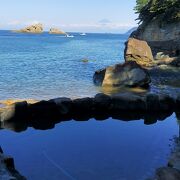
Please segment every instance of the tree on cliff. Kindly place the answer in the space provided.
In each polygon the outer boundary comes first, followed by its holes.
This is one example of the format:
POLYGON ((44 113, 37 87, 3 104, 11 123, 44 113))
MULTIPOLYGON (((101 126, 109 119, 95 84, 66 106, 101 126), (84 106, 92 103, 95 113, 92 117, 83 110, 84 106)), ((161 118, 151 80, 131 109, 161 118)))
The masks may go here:
POLYGON ((141 9, 147 4, 149 0, 136 0, 136 5, 134 9, 136 12, 136 13, 140 13, 141 9))
MULTIPOLYGON (((139 14, 138 20, 140 20, 140 22, 148 22, 156 18, 157 20, 157 18, 163 23, 169 23, 180 20, 180 0, 147 0, 147 3, 145 4, 141 1, 141 4, 137 4, 137 8, 135 8, 136 10, 139 14)), ((137 3, 140 3, 140 1, 137 0, 137 3)))

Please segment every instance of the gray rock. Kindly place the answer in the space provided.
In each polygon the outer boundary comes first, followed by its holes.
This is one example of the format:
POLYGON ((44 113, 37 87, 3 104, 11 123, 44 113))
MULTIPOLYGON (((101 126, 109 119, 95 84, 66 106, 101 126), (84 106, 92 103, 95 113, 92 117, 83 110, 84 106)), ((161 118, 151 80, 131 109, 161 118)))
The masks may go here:
POLYGON ((103 82, 105 76, 106 70, 107 69, 102 69, 100 70, 99 70, 94 73, 93 80, 94 84, 98 86, 101 86, 103 82))
POLYGON ((111 105, 110 107, 111 111, 126 111, 130 110, 135 111, 142 111, 146 110, 145 98, 144 98, 140 96, 129 93, 122 93, 120 94, 119 94, 112 96, 111 105))
POLYGON ((47 101, 39 101, 39 102, 32 104, 30 104, 28 110, 29 110, 29 114, 32 120, 33 119, 38 119, 39 121, 44 120, 42 121, 48 120, 49 122, 51 118, 52 121, 54 118, 57 118, 58 114, 57 106, 56 106, 55 102, 47 101))
POLYGON ((117 64, 113 66, 107 67, 106 70, 104 70, 96 71, 94 75, 94 83, 97 84, 101 85, 104 87, 108 86, 115 87, 148 87, 151 81, 150 77, 147 71, 144 69, 134 61, 130 61, 123 64, 117 64))
POLYGON ((88 98, 81 98, 73 100, 73 111, 80 112, 88 112, 93 110, 94 108, 94 99, 92 98, 86 97, 88 98))
POLYGON ((96 95, 95 95, 94 99, 95 109, 99 111, 104 111, 108 110, 111 102, 111 97, 105 94, 101 93, 100 93, 96 95))
POLYGON ((71 114, 72 106, 72 100, 70 98, 62 97, 60 98, 58 98, 49 100, 49 102, 52 102, 56 104, 58 112, 61 114, 59 115, 65 116, 69 114, 71 114))
POLYGON ((176 151, 172 153, 170 158, 168 162, 168 166, 171 167, 175 168, 179 170, 180 170, 180 151, 176 151))
POLYGON ((0 179, 3 180, 25 180, 26 178, 19 174, 19 173, 15 168, 14 162, 13 158, 9 156, 5 156, 1 151, 0 154, 0 179))
POLYGON ((176 169, 168 167, 163 167, 156 170, 156 176, 155 180, 180 180, 180 171, 176 169))
POLYGON ((93 117, 94 107, 94 99, 92 98, 88 98, 89 97, 85 98, 77 99, 73 100, 73 102, 72 115, 73 119, 78 120, 87 120, 92 117, 93 117))

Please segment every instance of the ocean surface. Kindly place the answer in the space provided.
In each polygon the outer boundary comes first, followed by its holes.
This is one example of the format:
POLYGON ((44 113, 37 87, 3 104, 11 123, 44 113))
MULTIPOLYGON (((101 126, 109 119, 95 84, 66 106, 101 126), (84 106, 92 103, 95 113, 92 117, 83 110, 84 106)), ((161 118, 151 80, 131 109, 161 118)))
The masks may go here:
POLYGON ((100 90, 93 85, 92 77, 95 71, 101 68, 118 63, 123 62, 123 57, 124 43, 128 37, 127 35, 108 34, 87 34, 87 36, 80 36, 79 34, 73 33, 75 38, 67 38, 63 36, 55 35, 50 35, 46 33, 40 35, 13 33, 9 31, 0 31, 0 80, 0 99, 19 98, 45 99, 62 96, 77 97, 94 95, 100 90), (83 62, 84 59, 89 59, 88 63, 83 62))
MULTIPOLYGON (((110 118, 104 121, 99 121, 92 119, 88 121, 80 122, 74 120, 57 124, 53 129, 45 130, 39 130, 31 128, 23 129, 19 129, 16 124, 3 125, 4 129, 0 129, 0 145, 6 154, 11 155, 14 159, 16 167, 28 180, 101 180, 144 180, 152 176, 157 168, 167 165, 167 161, 174 146, 173 139, 179 135, 179 126, 175 114, 174 114, 164 120, 151 125, 145 125, 143 120, 130 121, 128 122, 110 118), (13 132, 17 129, 22 132, 13 132)), ((74 38, 66 38, 62 36, 43 34, 39 35, 29 34, 19 34, 6 31, 0 31, 0 100, 16 98, 19 99, 48 99, 61 96, 76 97, 92 96, 103 90, 93 85, 92 78, 95 70, 123 61, 124 42, 128 39, 128 35, 109 34, 88 34, 84 36, 74 33, 74 38), (83 62, 84 59, 88 59, 88 63, 83 62)))

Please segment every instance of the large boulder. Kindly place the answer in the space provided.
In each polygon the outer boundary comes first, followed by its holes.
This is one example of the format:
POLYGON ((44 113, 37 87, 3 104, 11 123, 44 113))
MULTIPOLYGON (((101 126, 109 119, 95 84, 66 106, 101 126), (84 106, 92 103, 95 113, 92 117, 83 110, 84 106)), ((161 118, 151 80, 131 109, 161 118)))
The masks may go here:
POLYGON ((115 64, 117 65, 107 67, 105 70, 97 71, 95 73, 93 79, 94 79, 94 83, 97 84, 104 86, 121 87, 147 87, 151 81, 150 77, 147 71, 144 69, 134 61, 128 61, 130 62, 126 62, 123 64, 115 64))
POLYGON ((55 103, 55 104, 57 108, 57 113, 59 118, 65 118, 70 116, 71 114, 73 103, 71 99, 69 98, 63 97, 59 97, 61 98, 52 99, 48 101, 51 102, 55 103))
POLYGON ((63 31, 56 28, 52 28, 49 30, 49 34, 59 34, 66 35, 66 32, 63 31))
POLYGON ((153 56, 150 48, 146 41, 139 40, 134 38, 129 38, 127 42, 126 41, 125 53, 124 51, 125 60, 128 61, 135 61, 142 66, 149 67, 153 66, 153 56))
POLYGON ((43 33, 43 25, 41 23, 37 23, 39 24, 36 24, 26 27, 23 29, 17 31, 15 32, 26 33, 43 33))

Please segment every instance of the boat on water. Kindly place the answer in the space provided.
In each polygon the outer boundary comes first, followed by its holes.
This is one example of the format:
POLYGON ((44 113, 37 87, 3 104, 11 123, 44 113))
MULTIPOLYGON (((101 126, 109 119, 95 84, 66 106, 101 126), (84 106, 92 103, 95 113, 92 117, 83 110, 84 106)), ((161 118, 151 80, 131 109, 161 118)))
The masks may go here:
POLYGON ((75 35, 66 34, 66 37, 71 38, 75 37, 73 36, 75 35))
POLYGON ((81 36, 86 36, 86 33, 80 33, 81 36))

